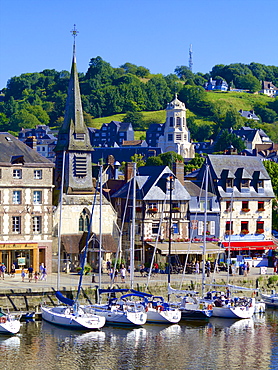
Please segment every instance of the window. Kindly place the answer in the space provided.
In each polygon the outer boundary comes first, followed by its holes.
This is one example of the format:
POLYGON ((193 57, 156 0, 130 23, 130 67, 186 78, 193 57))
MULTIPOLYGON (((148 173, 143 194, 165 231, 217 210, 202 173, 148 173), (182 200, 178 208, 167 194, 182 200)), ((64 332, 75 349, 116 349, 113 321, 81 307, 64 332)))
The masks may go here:
POLYGON ((249 186, 249 180, 245 179, 242 179, 241 182, 241 187, 244 188, 248 188, 249 186))
POLYGON ((85 156, 79 156, 75 155, 74 158, 74 175, 77 177, 85 177, 87 173, 87 161, 85 156))
POLYGON ((173 141, 173 134, 168 134, 168 141, 173 141))
POLYGON ((0 169, 0 180, 2 177, 2 169, 0 169))
POLYGON ((16 233, 20 233, 21 231, 21 217, 19 216, 13 216, 12 219, 12 232, 16 233))
POLYGON ((176 122, 176 126, 179 127, 181 126, 181 118, 179 117, 177 117, 176 122))
POLYGON ((45 151, 45 147, 42 147, 42 151, 45 151))
POLYGON ((248 221, 242 221, 241 224, 241 233, 247 233, 249 232, 248 227, 248 221))
POLYGON ((225 227, 226 233, 230 233, 230 231, 232 235, 233 232, 233 220, 232 222, 228 221, 227 220, 225 227))
POLYGON ((182 135, 180 134, 176 134, 176 140, 180 141, 182 137, 182 135))
POLYGON ((250 211, 249 206, 249 202, 247 201, 242 201, 242 211, 245 212, 249 212, 250 211))
POLYGON ((202 235, 204 230, 204 222, 202 221, 198 221, 198 235, 202 235))
MULTIPOLYGON (((205 211, 205 200, 200 200, 200 211, 205 211)), ((210 202, 211 201, 207 200, 207 210, 210 210, 210 202)))
POLYGON ((256 226, 256 233, 257 233, 261 234, 264 233, 264 222, 262 221, 257 221, 256 226))
POLYGON ((152 223, 152 233, 153 235, 157 235, 159 231, 159 223, 152 223))
POLYGON ((226 187, 228 188, 232 188, 233 186, 233 179, 228 179, 230 178, 226 179, 226 187))
POLYGON ((89 227, 90 219, 88 212, 85 210, 84 209, 80 215, 79 220, 79 231, 89 231, 89 227))
POLYGON ((33 232, 37 234, 41 233, 41 216, 34 216, 33 218, 32 216, 33 226, 33 232))
POLYGON ((173 234, 179 234, 179 227, 178 223, 173 223, 172 226, 172 230, 173 234))
POLYGON ((42 204, 42 191, 34 191, 33 196, 33 200, 34 204, 42 204))
POLYGON ((22 177, 22 170, 20 169, 14 169, 13 172, 13 178, 16 179, 21 179, 22 177))
POLYGON ((257 184, 258 188, 263 188, 264 186, 263 180, 258 180, 257 184))
POLYGON ((84 141, 85 137, 85 134, 83 133, 75 133, 75 139, 78 140, 84 141))
POLYGON ((42 179, 42 170, 34 170, 34 179, 42 179))
POLYGON ((209 231, 211 235, 215 235, 215 221, 210 221, 208 224, 208 231, 209 231))
POLYGON ((262 201, 258 201, 258 211, 264 211, 264 202, 262 201))
POLYGON ((226 211, 231 211, 231 201, 226 201, 226 211))
POLYGON ((172 127, 173 127, 173 117, 170 117, 170 121, 169 126, 172 127))
POLYGON ((14 192, 13 190, 13 194, 12 203, 15 204, 21 204, 21 191, 17 190, 15 190, 14 192))

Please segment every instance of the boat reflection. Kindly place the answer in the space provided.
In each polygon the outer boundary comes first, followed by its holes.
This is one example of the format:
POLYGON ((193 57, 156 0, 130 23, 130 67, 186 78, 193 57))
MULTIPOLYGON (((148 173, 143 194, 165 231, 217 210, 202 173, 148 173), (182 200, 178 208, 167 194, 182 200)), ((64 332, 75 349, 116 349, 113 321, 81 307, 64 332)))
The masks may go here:
POLYGON ((15 350, 20 348, 20 336, 16 335, 17 336, 4 337, 0 337, 0 350, 11 349, 15 350))
POLYGON ((220 318, 216 318, 212 317, 211 319, 210 317, 210 323, 216 331, 217 330, 232 331, 239 332, 247 330, 254 330, 254 322, 253 318, 247 319, 243 319, 239 320, 220 318))
POLYGON ((84 343, 88 341, 93 342, 91 341, 104 342, 105 338, 105 332, 101 331, 91 331, 87 332, 74 330, 74 331, 70 329, 57 326, 50 324, 46 321, 42 321, 42 331, 49 334, 55 338, 59 340, 67 340, 72 339, 74 342, 79 343, 84 343))

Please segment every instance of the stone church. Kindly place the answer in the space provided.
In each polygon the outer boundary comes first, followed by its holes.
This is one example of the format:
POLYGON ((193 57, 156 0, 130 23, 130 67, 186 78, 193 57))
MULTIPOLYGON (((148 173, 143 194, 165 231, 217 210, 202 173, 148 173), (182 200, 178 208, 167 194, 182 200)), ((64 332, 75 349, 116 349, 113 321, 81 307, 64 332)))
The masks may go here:
MULTIPOLYGON (((102 247, 105 251, 103 256, 110 258, 109 253, 115 252, 117 248, 115 238, 117 237, 116 212, 108 201, 103 197, 100 205, 100 194, 96 191, 99 187, 97 180, 93 181, 92 166, 92 155, 93 149, 90 142, 89 132, 87 127, 84 122, 76 61, 75 48, 74 42, 73 56, 64 121, 59 131, 57 144, 55 149, 56 157, 54 180, 57 190, 56 199, 61 198, 61 189, 63 189, 62 194, 62 202, 55 202, 58 204, 54 215, 54 232, 56 237, 61 233, 61 258, 64 269, 70 264, 75 267, 79 264, 79 253, 84 247, 87 233, 89 229, 90 218, 93 209, 92 225, 91 230, 95 243, 91 243, 89 250, 88 261, 93 267, 97 267, 98 263, 99 234, 103 235, 103 242, 102 247), (59 205, 62 203, 62 211, 59 205), (102 212, 100 217, 100 208, 102 212)), ((58 247, 58 239, 56 243, 58 247)))

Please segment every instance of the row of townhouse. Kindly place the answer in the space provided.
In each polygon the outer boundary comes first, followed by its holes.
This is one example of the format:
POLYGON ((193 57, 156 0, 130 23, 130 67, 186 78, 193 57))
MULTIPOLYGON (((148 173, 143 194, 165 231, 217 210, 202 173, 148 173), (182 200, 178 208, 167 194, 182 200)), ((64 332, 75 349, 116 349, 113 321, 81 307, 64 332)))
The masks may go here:
MULTIPOLYGON (((126 259, 128 259, 130 244, 130 223, 132 215, 132 194, 133 182, 136 181, 136 258, 138 262, 150 262, 155 248, 157 262, 166 262, 169 249, 169 240, 171 236, 171 244, 172 254, 178 257, 180 263, 184 262, 188 253, 192 260, 203 254, 204 234, 206 229, 206 254, 213 256, 221 255, 223 259, 229 248, 232 258, 242 254, 258 260, 277 247, 272 238, 272 200, 274 196, 270 178, 262 163, 258 158, 233 155, 209 155, 206 164, 199 170, 191 173, 184 182, 183 163, 174 163, 173 173, 167 166, 157 167, 139 167, 136 176, 132 178, 130 169, 126 170, 127 176, 126 183, 111 195, 112 202, 117 212, 119 223, 124 223, 123 248, 126 252, 126 259), (204 190, 204 178, 207 165, 210 173, 208 192, 204 190), (173 175, 173 186, 170 200, 169 179, 173 175)), ((112 188, 111 183, 108 182, 108 188, 112 188)))

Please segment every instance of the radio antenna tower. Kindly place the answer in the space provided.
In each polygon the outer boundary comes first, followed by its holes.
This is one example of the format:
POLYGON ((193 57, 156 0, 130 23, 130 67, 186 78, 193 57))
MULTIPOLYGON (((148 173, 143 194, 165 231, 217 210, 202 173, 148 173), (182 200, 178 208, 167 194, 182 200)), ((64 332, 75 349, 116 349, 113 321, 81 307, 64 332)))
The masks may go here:
POLYGON ((190 44, 189 53, 189 68, 192 73, 193 65, 193 57, 192 44, 190 44))

